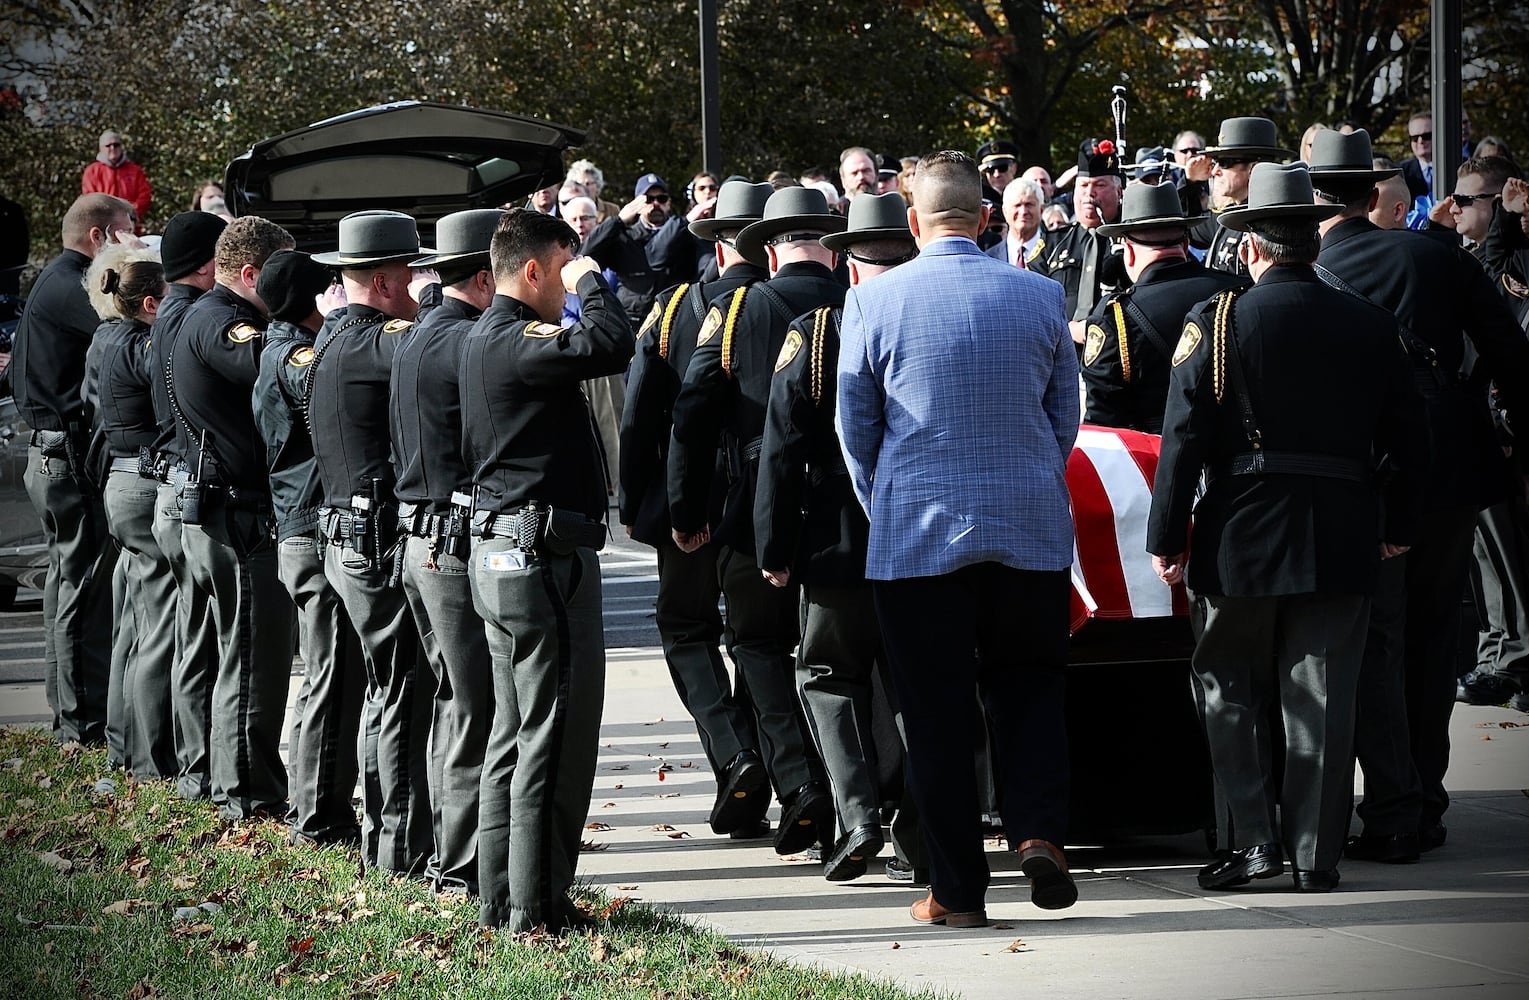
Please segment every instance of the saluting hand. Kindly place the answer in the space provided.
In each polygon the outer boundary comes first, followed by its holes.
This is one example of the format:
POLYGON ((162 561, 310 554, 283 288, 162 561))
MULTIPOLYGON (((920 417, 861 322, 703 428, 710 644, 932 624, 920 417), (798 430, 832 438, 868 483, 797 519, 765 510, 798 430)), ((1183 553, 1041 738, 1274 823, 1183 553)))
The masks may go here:
POLYGON ((776 571, 762 569, 761 572, 764 578, 774 586, 778 588, 785 588, 789 583, 791 574, 789 568, 776 571))
POLYGON ((717 200, 715 196, 699 202, 694 205, 686 215, 687 222, 693 222, 712 217, 717 200))
POLYGON ((1192 156, 1186 163, 1184 169, 1186 178, 1191 181, 1200 182, 1209 181, 1212 176, 1214 164, 1209 155, 1203 153, 1192 156))
POLYGON ((1434 205, 1430 210, 1428 214, 1429 221, 1443 226, 1451 230, 1457 229, 1452 211, 1456 202, 1451 194, 1434 205))
POLYGON ((576 257, 569 261, 563 268, 560 275, 565 290, 571 293, 576 292, 579 280, 583 275, 592 273, 597 274, 601 271, 599 265, 593 258, 583 257, 576 257))
POLYGON ((1153 554, 1152 559, 1152 564, 1155 571, 1164 584, 1171 586, 1178 584, 1183 578, 1185 554, 1181 553, 1166 557, 1153 554))
POLYGON ((1505 183, 1501 194, 1503 209, 1508 212, 1521 215, 1529 214, 1529 182, 1519 178, 1509 178, 1505 183))

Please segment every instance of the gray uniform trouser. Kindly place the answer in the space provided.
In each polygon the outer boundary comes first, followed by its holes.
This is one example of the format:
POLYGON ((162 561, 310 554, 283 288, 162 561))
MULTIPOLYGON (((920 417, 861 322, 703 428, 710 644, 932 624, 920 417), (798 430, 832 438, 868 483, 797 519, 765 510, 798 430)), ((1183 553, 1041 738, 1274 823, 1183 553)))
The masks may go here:
POLYGON ((657 546, 658 582, 656 621, 667 664, 677 694, 695 722, 703 748, 714 773, 719 775, 738 752, 758 746, 754 722, 747 701, 735 692, 718 647, 724 628, 718 603, 721 592, 718 568, 718 547, 709 543, 692 553, 684 553, 670 540, 657 546))
POLYGON ((726 599, 728 624, 735 639, 731 650, 754 708, 763 756, 778 797, 788 797, 808 781, 824 779, 825 774, 811 737, 795 681, 795 659, 793 653, 800 635, 798 587, 776 588, 763 578, 753 555, 725 546, 721 552, 722 584, 726 599))
POLYGON ((126 568, 119 545, 114 537, 110 543, 115 555, 110 587, 112 611, 105 735, 108 767, 115 769, 127 767, 129 733, 131 729, 131 702, 124 685, 124 677, 135 640, 135 621, 118 613, 124 603, 127 587, 126 568))
POLYGON ((483 769, 479 837, 480 922, 522 931, 543 924, 555 929, 568 925, 574 907, 567 894, 575 878, 582 832, 590 804, 604 698, 605 671, 602 583, 596 552, 580 547, 574 554, 525 557, 510 539, 485 539, 474 543, 471 560, 472 596, 485 625, 493 664, 495 713, 483 769))
POLYGON ((1478 648, 1477 671, 1500 674, 1518 684, 1521 690, 1529 691, 1529 512, 1522 498, 1516 497, 1487 508, 1478 515, 1474 543, 1475 568, 1471 576, 1474 597, 1482 623, 1478 648))
POLYGON ((430 746, 430 782, 435 820, 436 851, 430 873, 438 891, 478 892, 478 833, 480 786, 485 753, 494 713, 492 661, 482 620, 474 607, 467 563, 459 557, 431 551, 433 541, 411 536, 406 542, 402 583, 427 657, 436 678, 430 746))
POLYGON ((183 525, 184 554, 199 587, 208 593, 221 650, 212 691, 209 764, 212 798, 224 819, 246 819, 262 812, 286 815, 289 782, 280 754, 281 731, 291 678, 292 602, 278 578, 276 548, 269 535, 267 513, 203 503, 204 525, 183 525))
POLYGON ((349 839, 359 835, 358 818, 352 803, 360 772, 358 744, 366 687, 365 663, 359 641, 339 597, 328 581, 312 534, 286 538, 278 544, 278 575, 296 607, 300 654, 304 663, 304 677, 298 696, 289 741, 290 828, 298 834, 323 842, 349 839))
POLYGON ((878 756, 872 728, 873 677, 883 644, 869 584, 835 587, 808 583, 803 587, 801 613, 801 639, 796 668, 801 697, 833 789, 841 833, 862 825, 880 823, 878 756))
POLYGON ((170 679, 175 657, 176 585, 170 564, 153 536, 153 524, 159 484, 134 472, 111 472, 102 496, 110 532, 120 547, 119 564, 125 582, 120 601, 114 609, 120 631, 131 631, 133 642, 127 653, 122 686, 124 701, 129 707, 125 745, 127 768, 138 778, 174 777, 177 772, 173 719, 171 711, 170 679))
POLYGON ((359 751, 363 772, 362 858, 367 866, 402 874, 422 875, 434 848, 428 778, 428 747, 433 685, 420 646, 416 627, 402 588, 389 585, 391 562, 378 566, 338 542, 327 546, 324 573, 343 603, 365 653, 367 672, 366 702, 363 710, 359 751))
POLYGON ((212 720, 212 693, 219 660, 218 638, 209 595, 196 582, 185 556, 180 500, 177 487, 168 483, 159 485, 153 527, 154 537, 171 568, 175 586, 175 657, 169 679, 178 793, 187 800, 209 798, 211 791, 210 762, 210 736, 212 720))
POLYGON ((108 692, 111 625, 111 580, 117 550, 109 543, 102 505, 63 454, 44 456, 40 446, 30 446, 23 483, 43 526, 50 560, 44 590, 45 692, 53 717, 52 730, 59 740, 98 743, 104 741, 108 692))
POLYGON ((1273 597, 1200 596, 1204 624, 1191 662, 1204 687, 1207 733, 1216 777, 1228 800, 1237 850, 1279 840, 1295 869, 1316 870, 1337 868, 1346 841, 1352 797, 1354 715, 1368 616, 1368 598, 1356 595, 1299 594, 1273 597), (1269 707, 1276 705, 1284 723, 1284 762, 1278 834, 1266 791, 1270 778, 1257 727, 1269 707))

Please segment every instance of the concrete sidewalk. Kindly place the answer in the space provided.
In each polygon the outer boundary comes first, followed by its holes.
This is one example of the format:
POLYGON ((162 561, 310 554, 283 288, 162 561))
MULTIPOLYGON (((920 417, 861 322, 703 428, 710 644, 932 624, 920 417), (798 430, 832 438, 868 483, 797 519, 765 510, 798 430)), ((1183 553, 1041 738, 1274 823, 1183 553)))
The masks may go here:
POLYGON ((922 893, 886 880, 877 861, 861 880, 836 886, 823 881, 818 863, 777 859, 767 841, 738 843, 711 835, 706 820, 715 789, 692 723, 681 707, 657 650, 610 652, 604 728, 590 822, 607 825, 586 835, 599 848, 582 855, 581 877, 608 890, 711 924, 739 942, 795 960, 883 975, 909 987, 941 989, 968 998, 1151 997, 1194 998, 1354 996, 1529 998, 1529 734, 1529 717, 1503 709, 1456 707, 1448 844, 1415 865, 1395 866, 1344 862, 1342 888, 1329 895, 1296 895, 1284 876, 1232 893, 1204 893, 1195 885, 1195 872, 1207 860, 1201 836, 1137 841, 1123 847, 1068 846, 1082 896, 1075 908, 1048 914, 1029 905, 1027 882, 1001 845, 989 844, 994 876, 988 899, 991 929, 956 930, 912 924, 906 909, 922 893))

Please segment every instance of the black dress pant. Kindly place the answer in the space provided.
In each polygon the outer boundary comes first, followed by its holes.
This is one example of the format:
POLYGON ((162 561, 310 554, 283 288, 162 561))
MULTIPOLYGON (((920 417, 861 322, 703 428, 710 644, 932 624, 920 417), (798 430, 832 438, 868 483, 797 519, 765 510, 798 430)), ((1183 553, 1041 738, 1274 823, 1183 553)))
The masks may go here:
POLYGON ((1064 706, 1069 616, 1069 577, 1066 571, 1025 571, 993 563, 979 563, 939 576, 873 582, 876 609, 885 640, 889 673, 900 704, 907 738, 907 766, 912 792, 922 819, 934 897, 942 906, 958 911, 981 909, 990 875, 984 855, 973 758, 980 733, 971 723, 971 703, 980 694, 992 723, 1003 821, 1011 848, 1036 837, 1061 846, 1066 833, 1069 773, 1064 706))

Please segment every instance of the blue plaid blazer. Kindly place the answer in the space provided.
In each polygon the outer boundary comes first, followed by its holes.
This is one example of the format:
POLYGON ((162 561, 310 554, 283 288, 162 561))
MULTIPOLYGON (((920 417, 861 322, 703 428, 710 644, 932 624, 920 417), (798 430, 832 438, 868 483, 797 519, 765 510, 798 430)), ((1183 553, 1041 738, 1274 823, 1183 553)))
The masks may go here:
POLYGON ((917 259, 850 289, 843 312, 836 424, 857 495, 870 520, 867 578, 885 580, 946 574, 971 563, 996 562, 1024 570, 1060 570, 1070 567, 1075 543, 1065 469, 1079 425, 1078 367, 1066 320, 1063 289, 1057 282, 989 257, 969 239, 945 238, 928 244, 917 259))

